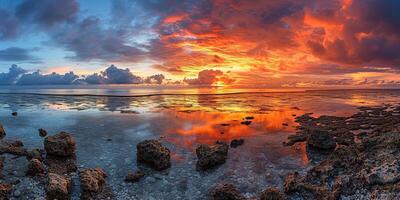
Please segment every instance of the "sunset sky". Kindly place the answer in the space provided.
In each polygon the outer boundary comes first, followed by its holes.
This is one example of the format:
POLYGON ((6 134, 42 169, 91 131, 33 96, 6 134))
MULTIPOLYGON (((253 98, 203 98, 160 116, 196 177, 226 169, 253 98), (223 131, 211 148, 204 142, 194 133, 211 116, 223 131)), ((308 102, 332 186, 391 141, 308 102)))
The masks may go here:
POLYGON ((41 80, 43 84, 78 83, 149 83, 174 82, 192 85, 232 85, 273 88, 317 88, 321 87, 360 88, 378 87, 395 88, 400 87, 400 1, 394 0, 39 0, 0 0, 0 72, 0 84, 32 84, 41 80), (13 64, 19 65, 10 70, 13 64), (112 64, 116 66, 105 70, 112 64), (53 71, 58 74, 47 75, 53 71))

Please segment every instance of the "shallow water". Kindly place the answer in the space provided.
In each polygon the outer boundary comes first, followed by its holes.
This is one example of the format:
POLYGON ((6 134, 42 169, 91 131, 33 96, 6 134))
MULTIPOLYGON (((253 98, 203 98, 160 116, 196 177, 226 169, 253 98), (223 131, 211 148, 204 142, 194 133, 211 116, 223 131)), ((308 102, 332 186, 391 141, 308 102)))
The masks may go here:
POLYGON ((31 94, 0 94, 0 120, 7 132, 7 138, 22 140, 27 148, 42 147, 43 139, 39 137, 37 129, 44 128, 52 135, 64 130, 74 135, 77 142, 77 151, 78 167, 83 168, 100 166, 109 173, 108 184, 112 186, 117 199, 205 199, 208 189, 218 182, 232 182, 248 197, 255 195, 270 186, 281 187, 283 178, 288 172, 295 171, 303 172, 312 165, 312 158, 308 155, 304 144, 291 147, 282 146, 288 135, 295 133, 295 116, 312 112, 314 116, 325 115, 347 116, 357 112, 357 106, 371 106, 386 103, 398 103, 400 91, 394 90, 350 90, 348 91, 322 91, 287 93, 253 93, 214 95, 161 95, 137 97, 37 95, 31 94), (228 141, 240 138, 245 139, 245 145, 230 149, 227 163, 209 172, 199 172, 195 170, 196 159, 195 149, 198 144, 211 144, 218 140, 228 141), (155 172, 136 164, 136 143, 146 139, 159 139, 173 152, 171 169, 161 172, 155 172), (126 184, 123 180, 128 171, 139 168, 144 169, 148 175, 138 183, 126 184), (240 124, 246 116, 254 116, 252 123, 248 126, 240 124), (18 117, 11 116, 11 111, 18 111, 18 117), (225 127, 220 124, 230 124, 225 127))

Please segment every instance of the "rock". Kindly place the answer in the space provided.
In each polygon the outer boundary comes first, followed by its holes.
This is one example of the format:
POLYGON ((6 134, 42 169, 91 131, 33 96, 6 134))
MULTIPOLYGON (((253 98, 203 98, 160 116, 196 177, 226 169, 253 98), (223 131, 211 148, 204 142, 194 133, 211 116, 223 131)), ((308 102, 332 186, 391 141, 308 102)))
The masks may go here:
POLYGON ((294 134, 296 135, 292 135, 288 136, 288 142, 285 142, 284 145, 289 146, 295 145, 294 144, 299 142, 303 142, 307 140, 307 137, 303 134, 294 134))
POLYGON ((19 197, 21 195, 21 191, 19 190, 15 190, 13 193, 14 198, 15 197, 19 197))
POLYGON ((96 168, 90 169, 86 169, 80 172, 79 177, 80 175, 81 188, 82 192, 86 194, 87 195, 94 195, 101 192, 105 183, 105 178, 107 177, 106 173, 100 168, 98 167, 96 168))
POLYGON ((235 148, 239 146, 244 144, 244 139, 235 139, 231 141, 230 146, 233 148, 235 148))
POLYGON ((6 135, 6 133, 4 128, 2 124, 0 124, 0 139, 3 139, 6 135))
POLYGON ((2 141, 0 145, 0 154, 8 153, 11 154, 19 156, 28 156, 28 151, 24 148, 23 147, 23 143, 20 141, 16 140, 14 141, 2 141))
POLYGON ((133 172, 129 172, 127 176, 125 177, 125 181, 128 182, 138 182, 141 178, 145 176, 145 174, 141 171, 140 170, 133 172))
POLYGON ((285 200, 287 199, 285 195, 282 192, 275 188, 266 188, 261 194, 259 200, 285 200))
POLYGON ((294 192, 298 190, 299 186, 299 181, 300 175, 296 172, 295 172, 287 175, 284 180, 284 192, 288 194, 294 192))
POLYGON ((329 133, 330 132, 318 129, 309 129, 309 135, 307 139, 307 145, 309 145, 311 147, 320 149, 329 150, 333 149, 336 147, 336 143, 334 139, 329 133))
POLYGON ((170 155, 170 150, 162 145, 159 141, 155 140, 146 140, 137 144, 137 161, 146 164, 151 167, 157 170, 164 170, 170 167, 171 166, 170 155))
POLYGON ((282 123, 282 126, 290 126, 286 123, 282 123))
POLYGON ((245 200, 246 198, 238 191, 234 185, 225 183, 222 183, 218 184, 210 190, 209 196, 210 200, 245 200))
POLYGON ((71 180, 69 177, 52 173, 48 173, 48 181, 46 187, 47 200, 48 199, 66 200, 70 199, 71 187, 71 180))
POLYGON ((249 126, 247 125, 249 125, 253 122, 251 121, 245 120, 247 121, 242 121, 241 124, 249 126))
POLYGON ((4 200, 9 199, 10 193, 11 195, 12 185, 5 183, 0 183, 0 199, 4 200))
POLYGON ((28 169, 26 174, 30 176, 41 175, 45 174, 46 171, 45 168, 44 164, 39 160, 37 159, 31 159, 29 165, 28 164, 28 169))
POLYGON ((383 184, 381 185, 395 183, 399 181, 400 181, 400 161, 395 160, 390 163, 383 163, 382 165, 375 167, 371 169, 371 173, 367 174, 366 177, 367 183, 371 185, 378 184, 383 184))
POLYGON ((42 149, 35 148, 28 152, 28 154, 27 158, 29 159, 33 159, 33 158, 37 159, 41 161, 43 161, 44 157, 45 151, 46 150, 42 149))
POLYGON ((246 119, 244 120, 253 120, 255 118, 252 116, 248 116, 244 118, 246 119))
POLYGON ((46 151, 49 155, 65 157, 74 156, 75 154, 75 149, 76 147, 75 140, 70 134, 65 132, 60 133, 53 136, 49 136, 45 138, 44 145, 46 151))
POLYGON ((19 114, 16 112, 12 112, 12 116, 17 116, 19 114))
POLYGON ((42 128, 40 128, 39 130, 38 128, 39 134, 39 136, 42 137, 46 137, 47 135, 47 131, 42 128))
POLYGON ((196 166, 198 170, 206 170, 215 167, 224 163, 225 163, 228 153, 229 146, 225 143, 221 144, 218 144, 209 146, 207 145, 201 145, 197 147, 196 152, 198 159, 196 166))

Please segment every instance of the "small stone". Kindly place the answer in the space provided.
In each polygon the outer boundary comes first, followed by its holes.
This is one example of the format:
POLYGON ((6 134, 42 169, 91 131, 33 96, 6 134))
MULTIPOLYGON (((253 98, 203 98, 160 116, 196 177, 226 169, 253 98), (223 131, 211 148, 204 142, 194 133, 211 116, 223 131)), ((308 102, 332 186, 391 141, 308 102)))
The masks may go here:
POLYGON ((11 195, 12 185, 5 183, 0 183, 0 199, 9 199, 10 193, 11 195))
POLYGON ((19 114, 16 112, 12 112, 12 116, 17 116, 19 114))
POLYGON ((39 130, 38 128, 39 134, 39 136, 42 137, 46 137, 47 135, 47 131, 42 128, 40 128, 39 130))
POLYGON ((127 176, 125 177, 125 181, 128 182, 138 182, 141 178, 145 176, 145 174, 141 171, 140 170, 133 172, 129 172, 127 176))
POLYGON ((51 199, 66 200, 70 199, 71 184, 71 180, 70 178, 65 176, 52 173, 48 173, 48 182, 46 188, 47 199, 51 199))
POLYGON ((230 146, 233 148, 235 148, 244 144, 244 139, 235 139, 231 141, 230 146))
POLYGON ((222 183, 218 184, 210 190, 209 199, 212 200, 245 200, 246 198, 238 191, 234 185, 225 183, 222 183))
POLYGON ((249 125, 253 122, 251 121, 245 120, 247 121, 242 121, 241 124, 249 126, 247 125, 249 125))
POLYGON ((90 169, 86 169, 80 172, 79 177, 80 175, 81 188, 84 194, 85 193, 90 194, 90 195, 99 193, 102 189, 104 184, 105 184, 105 179, 107 176, 106 174, 101 168, 97 167, 98 168, 90 169))
POLYGON ((22 193, 18 190, 15 190, 13 193, 14 198, 15 197, 19 197, 21 194, 22 193))
POLYGON ((145 179, 145 180, 150 183, 152 183, 156 182, 156 179, 154 177, 150 177, 150 176, 145 179))
POLYGON ((0 124, 0 139, 3 139, 6 135, 6 133, 4 128, 2 124, 0 124))
POLYGON ((32 176, 38 175, 42 175, 45 174, 45 167, 44 165, 40 160, 36 159, 31 159, 29 164, 28 167, 27 175, 32 176))
POLYGON ((199 170, 206 170, 215 167, 224 163, 225 163, 227 157, 229 146, 225 143, 221 143, 223 144, 210 145, 212 146, 204 145, 200 145, 196 150, 196 154, 198 158, 197 165, 196 163, 196 168, 199 170))

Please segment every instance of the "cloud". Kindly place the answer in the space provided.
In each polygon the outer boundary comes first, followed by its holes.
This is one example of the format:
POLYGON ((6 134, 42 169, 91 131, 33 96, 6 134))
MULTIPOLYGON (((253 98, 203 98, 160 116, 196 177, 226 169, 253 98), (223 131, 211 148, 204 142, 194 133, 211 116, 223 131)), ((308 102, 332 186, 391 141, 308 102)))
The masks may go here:
POLYGON ((18 22, 10 12, 6 10, 0 9, 0 40, 2 40, 14 38, 17 36, 18 30, 18 26, 19 28, 18 22))
POLYGON ((55 73, 54 72, 50 74, 42 74, 38 71, 32 73, 24 74, 20 77, 16 83, 18 85, 67 85, 75 83, 73 82, 79 77, 76 75, 72 72, 66 73, 63 75, 55 73))
POLYGON ((9 71, 5 73, 0 73, 0 85, 8 85, 15 84, 19 77, 27 71, 21 68, 16 65, 12 65, 9 69, 9 71))
POLYGON ((184 79, 184 82, 190 85, 212 85, 218 82, 219 81, 226 83, 231 83, 234 81, 231 79, 222 72, 223 71, 218 70, 206 69, 208 70, 203 70, 198 73, 198 77, 194 79, 184 79))
POLYGON ((21 4, 16 7, 16 16, 20 21, 24 21, 26 23, 34 23, 46 28, 51 27, 60 23, 69 21, 73 20, 79 9, 79 5, 77 1, 73 0, 39 0, 41 1, 33 0, 24 0, 21 4))
POLYGON ((31 50, 15 47, 8 47, 10 48, 5 48, 7 49, 0 50, 0 60, 3 61, 37 61, 38 59, 30 54, 31 52, 31 50))
POLYGON ((144 83, 149 84, 162 84, 165 79, 165 76, 162 74, 155 74, 157 75, 153 75, 148 77, 144 80, 144 83))
POLYGON ((128 68, 124 69, 120 69, 116 67, 113 65, 112 65, 109 67, 102 73, 105 78, 107 84, 137 84, 142 83, 142 78, 138 76, 133 75, 128 68))

